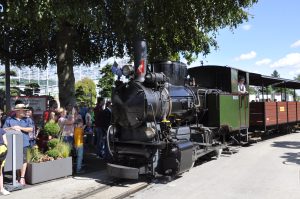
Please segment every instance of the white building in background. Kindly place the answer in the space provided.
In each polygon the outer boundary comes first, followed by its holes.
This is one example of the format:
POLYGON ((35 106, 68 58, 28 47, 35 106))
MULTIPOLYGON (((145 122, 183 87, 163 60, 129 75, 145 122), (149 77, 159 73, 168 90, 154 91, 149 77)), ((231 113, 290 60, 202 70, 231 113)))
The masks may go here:
MULTIPOLYGON (((47 95, 49 94, 54 97, 58 97, 58 83, 57 70, 56 66, 50 65, 45 69, 40 69, 36 67, 30 67, 19 68, 11 65, 11 71, 15 71, 17 75, 16 77, 11 77, 12 80, 15 79, 21 83, 15 87, 18 87, 23 90, 26 84, 31 83, 38 83, 40 86, 40 95, 47 95)), ((121 67, 129 62, 129 57, 121 58, 113 58, 113 57, 102 61, 100 64, 96 65, 86 66, 82 65, 78 66, 74 66, 74 70, 75 82, 87 77, 93 80, 96 85, 97 85, 100 78, 101 78, 100 71, 101 68, 108 64, 112 64, 116 61, 120 67, 121 67)), ((5 71, 5 67, 2 65, 0 65, 0 71, 5 71)), ((0 89, 5 87, 5 85, 1 86, 0 85, 0 89)), ((97 93, 99 93, 99 88, 97 87, 97 93)), ((12 85, 10 86, 14 86, 16 85, 12 85)))
MULTIPOLYGON (((264 100, 271 99, 271 101, 281 101, 282 97, 281 99, 281 94, 272 94, 266 95, 265 93, 263 97, 261 93, 259 96, 259 101, 262 101, 264 98, 264 100)), ((251 94, 249 95, 249 99, 250 103, 252 101, 256 101, 257 99, 257 95, 253 94, 251 94)), ((293 95, 289 95, 288 93, 287 97, 287 101, 294 101, 294 99, 293 95)))

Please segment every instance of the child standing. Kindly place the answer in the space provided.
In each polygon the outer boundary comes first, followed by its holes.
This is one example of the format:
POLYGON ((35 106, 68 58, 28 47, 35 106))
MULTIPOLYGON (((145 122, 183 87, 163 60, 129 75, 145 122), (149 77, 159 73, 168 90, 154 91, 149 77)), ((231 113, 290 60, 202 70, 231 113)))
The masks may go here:
MULTIPOLYGON (((7 152, 7 143, 6 132, 1 128, 0 129, 0 193, 3 195, 8 195, 11 193, 4 188, 3 177, 3 171, 5 163, 6 156, 7 152)), ((0 126, 1 126, 1 122, 0 121, 0 126)), ((0 118, 1 120, 1 116, 0 114, 0 118)))
POLYGON ((74 132, 74 146, 76 150, 77 157, 76 164, 77 162, 76 168, 76 172, 77 174, 84 173, 84 170, 82 169, 83 151, 83 143, 84 129, 83 120, 81 119, 77 119, 74 124, 75 125, 74 132))
POLYGON ((93 111, 92 108, 88 108, 88 111, 85 116, 86 126, 84 130, 85 130, 86 137, 86 141, 85 144, 90 147, 92 145, 93 133, 93 128, 92 115, 91 115, 93 111))

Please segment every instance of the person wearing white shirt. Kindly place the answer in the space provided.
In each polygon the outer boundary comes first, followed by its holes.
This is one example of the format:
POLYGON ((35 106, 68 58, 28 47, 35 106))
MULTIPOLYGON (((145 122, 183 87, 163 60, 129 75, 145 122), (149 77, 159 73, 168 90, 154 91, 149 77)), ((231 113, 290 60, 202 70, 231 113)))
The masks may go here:
POLYGON ((238 93, 243 94, 249 93, 247 91, 244 82, 245 84, 245 78, 244 77, 240 77, 238 83, 238 93))

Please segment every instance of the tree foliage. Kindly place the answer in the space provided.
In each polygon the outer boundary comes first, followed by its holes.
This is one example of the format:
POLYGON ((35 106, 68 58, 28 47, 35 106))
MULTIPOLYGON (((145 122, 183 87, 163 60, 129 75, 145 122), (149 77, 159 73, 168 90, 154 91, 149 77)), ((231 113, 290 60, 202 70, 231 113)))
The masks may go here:
MULTIPOLYGON (((294 93, 293 89, 286 89, 286 91, 284 91, 284 88, 273 87, 272 85, 271 90, 271 92, 275 93, 279 93, 284 92, 282 93, 286 92, 287 94, 288 95, 292 95, 293 97, 294 93)), ((271 75, 271 76, 276 78, 280 78, 280 75, 278 71, 276 70, 274 70, 272 74, 271 75)))
POLYGON ((280 76, 280 75, 277 70, 274 70, 272 74, 271 75, 272 77, 279 78, 280 76))
POLYGON ((101 88, 100 89, 99 94, 101 97, 107 98, 111 98, 112 90, 114 83, 114 74, 113 74, 111 69, 112 65, 108 64, 107 65, 103 67, 100 71, 101 77, 99 80, 97 87, 101 88))
POLYGON ((87 78, 85 78, 81 80, 77 82, 76 81, 75 88, 76 92, 75 97, 76 95, 76 101, 79 102, 85 102, 89 104, 89 105, 93 105, 95 103, 96 99, 96 86, 92 79, 87 78))
POLYGON ((18 96, 22 96, 20 95, 24 92, 18 87, 12 86, 10 89, 10 95, 15 97, 18 96))
POLYGON ((249 86, 249 92, 248 90, 249 94, 254 95, 256 95, 258 91, 257 91, 256 87, 252 86, 249 86))
MULTIPOLYGON (((10 71, 10 76, 12 76, 16 77, 17 75, 16 71, 10 71)), ((0 71, 0 77, 4 77, 5 75, 5 71, 0 71)))
POLYGON ((148 46, 149 61, 174 58, 178 60, 178 54, 182 53, 189 62, 200 53, 209 54, 211 47, 217 48, 216 36, 219 29, 227 27, 233 29, 248 19, 249 14, 246 10, 259 0, 188 0, 184 1, 176 0, 128 0, 96 1, 92 0, 80 1, 76 0, 66 1, 32 0, 16 1, 7 0, 4 4, 4 13, 3 18, 0 22, 0 45, 0 58, 2 62, 9 57, 12 64, 21 66, 25 65, 45 68, 48 63, 57 65, 59 84, 59 98, 62 106, 75 100, 74 79, 73 65, 97 63, 103 58, 114 56, 133 55, 133 42, 139 37, 146 39, 148 46))
POLYGON ((35 83, 30 83, 25 85, 25 89, 24 89, 23 93, 25 96, 29 96, 38 95, 40 92, 40 88, 39 84, 35 83))
MULTIPOLYGON (((270 92, 269 90, 270 93, 276 92, 274 93, 281 93, 281 88, 270 86, 269 88, 270 92)), ((272 74, 271 73, 271 77, 280 78, 280 75, 277 70, 274 70, 272 74)))
MULTIPOLYGON (((0 78, 0 85, 5 85, 5 77, 4 79, 5 75, 5 71, 0 71, 0 77, 4 77, 2 78, 0 78)), ((10 82, 11 85, 18 85, 21 83, 16 79, 11 79, 10 82)), ((13 77, 17 77, 17 73, 14 71, 10 71, 10 76, 13 77)))

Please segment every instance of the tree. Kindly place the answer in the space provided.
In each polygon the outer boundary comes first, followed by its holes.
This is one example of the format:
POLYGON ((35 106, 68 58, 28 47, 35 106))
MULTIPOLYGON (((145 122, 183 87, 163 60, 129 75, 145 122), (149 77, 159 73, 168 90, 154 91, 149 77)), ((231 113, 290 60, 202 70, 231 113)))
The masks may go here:
POLYGON ((273 77, 279 78, 280 76, 280 75, 277 70, 274 70, 272 74, 270 75, 273 77))
POLYGON ((103 67, 100 71, 101 77, 99 80, 97 87, 101 88, 100 89, 99 94, 101 97, 107 98, 111 98, 112 90, 114 83, 114 74, 113 74, 111 69, 112 65, 107 64, 107 65, 103 67))
MULTIPOLYGON (((285 92, 284 89, 276 87, 273 87, 272 85, 272 91, 276 93, 280 93, 283 92, 283 93, 285 92)), ((271 75, 271 76, 276 78, 280 78, 280 75, 277 70, 274 70, 272 74, 271 75)), ((293 89, 286 89, 287 96, 288 95, 294 95, 294 93, 293 89)))
POLYGON ((249 86, 249 94, 254 95, 258 94, 257 93, 257 91, 256 87, 252 86, 249 86))
MULTIPOLYGON (((0 79, 0 84, 3 85, 5 84, 5 77, 4 79, 5 75, 5 71, 0 71, 0 77, 4 77, 0 79)), ((19 85, 20 82, 15 79, 12 79, 10 82, 11 85, 19 85)), ((17 77, 17 73, 14 71, 10 71, 10 76, 13 77, 17 77)))
POLYGON ((25 65, 30 66, 34 65, 43 68, 49 63, 57 66, 57 72, 59 83, 59 99, 62 106, 75 101, 75 91, 74 87, 75 81, 73 69, 73 65, 99 63, 102 58, 114 56, 122 57, 126 54, 133 56, 133 42, 140 37, 147 40, 149 60, 178 58, 178 53, 182 53, 188 61, 192 61, 195 55, 209 53, 211 47, 217 48, 216 36, 219 29, 228 27, 232 30, 248 19, 249 13, 245 10, 259 0, 189 0, 185 1, 173 0, 158 1, 148 0, 130 0, 96 1, 91 0, 81 1, 69 1, 28 0, 24 1, 7 1, 4 5, 4 20, 0 21, 0 44, 0 57, 1 61, 9 60, 12 64, 21 66, 25 65))
POLYGON ((36 66, 44 69, 48 64, 57 65, 57 72, 59 83, 59 99, 62 106, 75 102, 75 81, 73 69, 73 65, 82 64, 89 64, 93 62, 97 63, 105 54, 105 48, 109 48, 105 34, 109 33, 101 28, 106 27, 102 19, 105 11, 104 2, 92 1, 58 1, 36 0, 22 2, 18 1, 7 1, 4 5, 5 12, 0 25, 0 34, 2 39, 0 41, 0 56, 1 62, 8 58, 12 64, 20 66, 36 66))
POLYGON ((30 84, 26 84, 25 87, 23 94, 25 94, 27 96, 33 96, 35 93, 35 95, 39 93, 40 93, 40 88, 39 84, 35 83, 28 83, 30 84))
MULTIPOLYGON (((18 74, 14 71, 10 71, 10 76, 12 76, 16 77, 17 75, 18 74)), ((5 71, 0 71, 0 77, 4 77, 5 75, 5 71)))
MULTIPOLYGON (((17 79, 13 79, 10 81, 10 85, 13 85, 10 90, 10 95, 13 96, 20 96, 22 92, 20 88, 19 88, 15 86, 19 85, 19 81, 15 80, 17 79)), ((1 95, 0 93, 0 99, 2 102, 0 106, 0 108, 4 108, 5 100, 5 89, 1 89, 0 91, 1 95)), ((10 76, 16 77, 17 75, 18 74, 14 71, 10 71, 10 76)), ((5 71, 0 71, 0 77, 1 77, 5 77, 5 71)), ((5 79, 3 78, 0 80, 0 84, 4 85, 5 83, 5 79)))
MULTIPOLYGON (((271 86, 270 89, 270 93, 274 92, 277 93, 281 93, 281 88, 271 86)), ((271 75, 271 76, 276 78, 280 78, 280 75, 277 70, 274 70, 272 74, 271 75)))
POLYGON ((95 103, 96 99, 96 86, 92 79, 86 78, 85 78, 81 80, 77 82, 76 81, 75 88, 76 94, 75 94, 77 103, 78 102, 86 102, 90 105, 92 105, 95 103))
POLYGON ((4 110, 5 100, 5 91, 6 90, 0 89, 0 109, 3 110, 4 110))
POLYGON ((18 87, 13 87, 15 86, 11 87, 10 91, 10 95, 15 97, 18 96, 22 96, 20 95, 24 92, 18 87))

